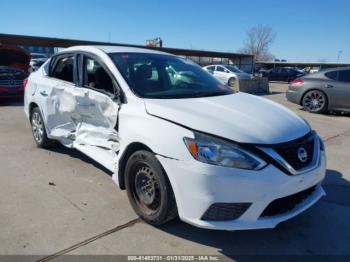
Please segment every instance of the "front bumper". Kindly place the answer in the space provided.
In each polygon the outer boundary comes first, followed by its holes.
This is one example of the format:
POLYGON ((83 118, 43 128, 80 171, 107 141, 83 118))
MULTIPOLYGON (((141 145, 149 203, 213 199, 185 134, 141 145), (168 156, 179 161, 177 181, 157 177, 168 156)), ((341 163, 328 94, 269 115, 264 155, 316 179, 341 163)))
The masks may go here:
POLYGON ((205 164, 195 160, 183 161, 157 156, 167 173, 173 189, 177 203, 180 219, 193 225, 204 228, 226 230, 252 229, 273 228, 279 223, 295 216, 310 207, 322 197, 325 193, 320 184, 325 176, 326 164, 325 153, 321 151, 320 161, 318 166, 313 170, 303 174, 294 176, 288 175, 272 165, 270 165, 261 170, 255 171, 230 168, 205 164), (213 203, 251 203, 250 207, 237 219, 221 221, 210 221, 201 219, 203 215, 213 203), (292 209, 287 212, 267 217, 262 217, 261 215, 267 206, 276 199, 282 198, 299 192, 307 189, 315 185, 315 190, 292 209))
POLYGON ((24 87, 22 86, 15 86, 11 87, 7 86, 0 86, 0 98, 15 97, 20 97, 24 96, 24 87))

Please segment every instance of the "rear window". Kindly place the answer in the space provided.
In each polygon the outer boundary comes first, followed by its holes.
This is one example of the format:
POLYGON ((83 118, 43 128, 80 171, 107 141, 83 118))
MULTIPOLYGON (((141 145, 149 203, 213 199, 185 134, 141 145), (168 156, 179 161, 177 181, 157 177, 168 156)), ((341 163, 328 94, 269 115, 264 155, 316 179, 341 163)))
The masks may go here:
POLYGON ((339 70, 338 76, 338 80, 344 82, 350 82, 350 70, 341 70, 340 72, 339 70))
POLYGON ((325 73, 325 76, 330 79, 335 80, 337 81, 338 79, 338 71, 332 71, 325 73))
POLYGON ((231 65, 227 65, 226 68, 228 68, 231 72, 238 73, 242 73, 242 72, 238 67, 231 65))
POLYGON ((73 75, 74 61, 74 57, 73 55, 71 56, 66 56, 58 59, 54 68, 51 75, 52 77, 63 80, 69 82, 73 83, 73 75))

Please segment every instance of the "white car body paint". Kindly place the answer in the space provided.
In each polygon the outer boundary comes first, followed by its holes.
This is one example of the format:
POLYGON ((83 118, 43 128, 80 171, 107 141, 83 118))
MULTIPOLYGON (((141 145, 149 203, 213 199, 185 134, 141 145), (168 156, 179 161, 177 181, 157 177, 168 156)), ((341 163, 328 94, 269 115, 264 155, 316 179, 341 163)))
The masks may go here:
POLYGON ((305 124, 304 120, 296 116, 293 112, 278 104, 263 98, 244 93, 236 93, 231 95, 202 98, 184 99, 178 99, 146 100, 146 109, 150 114, 171 120, 178 123, 196 130, 220 136, 238 142, 244 143, 267 144, 273 144, 285 142, 301 137, 307 134, 310 130, 309 126, 305 124))
POLYGON ((113 180, 118 184, 119 161, 130 144, 137 142, 145 145, 153 151, 166 172, 174 192, 179 215, 182 220, 199 227, 226 230, 268 228, 273 228, 279 223, 296 215, 308 208, 325 194, 320 184, 325 175, 326 159, 324 151, 316 149, 320 155, 317 163, 309 172, 298 175, 289 175, 271 163, 260 170, 247 170, 208 164, 195 160, 185 145, 184 137, 194 138, 194 130, 244 144, 271 145, 288 142, 304 136, 311 131, 310 126, 301 118, 281 105, 262 98, 242 93, 222 96, 199 98, 173 99, 143 99, 134 94, 108 55, 112 52, 162 53, 154 50, 122 47, 101 47, 79 46, 64 50, 63 52, 86 52, 96 55, 114 76, 127 99, 126 103, 120 104, 105 94, 86 88, 77 88, 72 84, 50 78, 48 74, 49 59, 38 71, 31 74, 25 90, 25 113, 29 119, 30 115, 29 109, 33 102, 38 106, 43 116, 48 137, 59 141, 65 146, 78 149, 113 172, 113 180), (203 221, 201 217, 211 204, 219 203, 251 202, 251 207, 237 219, 226 221, 203 221), (289 211, 275 216, 261 217, 263 210, 274 200, 297 193, 315 185, 314 192, 289 211), (115 128, 118 122, 118 132, 115 128))

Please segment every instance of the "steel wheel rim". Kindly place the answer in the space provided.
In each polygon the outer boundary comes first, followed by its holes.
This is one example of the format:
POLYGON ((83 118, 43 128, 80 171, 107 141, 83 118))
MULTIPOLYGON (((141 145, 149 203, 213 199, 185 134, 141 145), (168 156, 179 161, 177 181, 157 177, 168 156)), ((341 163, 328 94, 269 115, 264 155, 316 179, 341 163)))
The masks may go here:
POLYGON ((133 189, 133 195, 135 200, 137 204, 142 210, 144 212, 148 214, 152 214, 156 213, 159 209, 161 203, 160 186, 159 181, 154 172, 150 167, 143 163, 140 163, 133 168, 132 172, 134 172, 134 179, 132 183, 133 189))
POLYGON ((42 139, 43 139, 44 129, 43 121, 42 121, 41 117, 38 112, 34 112, 32 116, 32 122, 31 120, 33 135, 35 140, 39 143, 41 143, 42 139))
POLYGON ((318 92, 311 92, 307 94, 306 95, 304 99, 304 105, 308 110, 313 111, 318 111, 324 108, 326 101, 324 95, 318 92))

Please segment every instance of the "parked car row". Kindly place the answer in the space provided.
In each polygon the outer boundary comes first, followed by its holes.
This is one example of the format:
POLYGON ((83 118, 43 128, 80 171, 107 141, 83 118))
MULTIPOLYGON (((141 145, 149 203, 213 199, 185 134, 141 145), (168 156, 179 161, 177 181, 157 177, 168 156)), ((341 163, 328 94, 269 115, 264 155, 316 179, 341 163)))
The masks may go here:
POLYGON ((299 77, 306 75, 306 73, 298 68, 292 67, 274 67, 276 68, 261 70, 259 72, 259 76, 262 77, 267 77, 269 81, 279 81, 290 82, 299 77))

